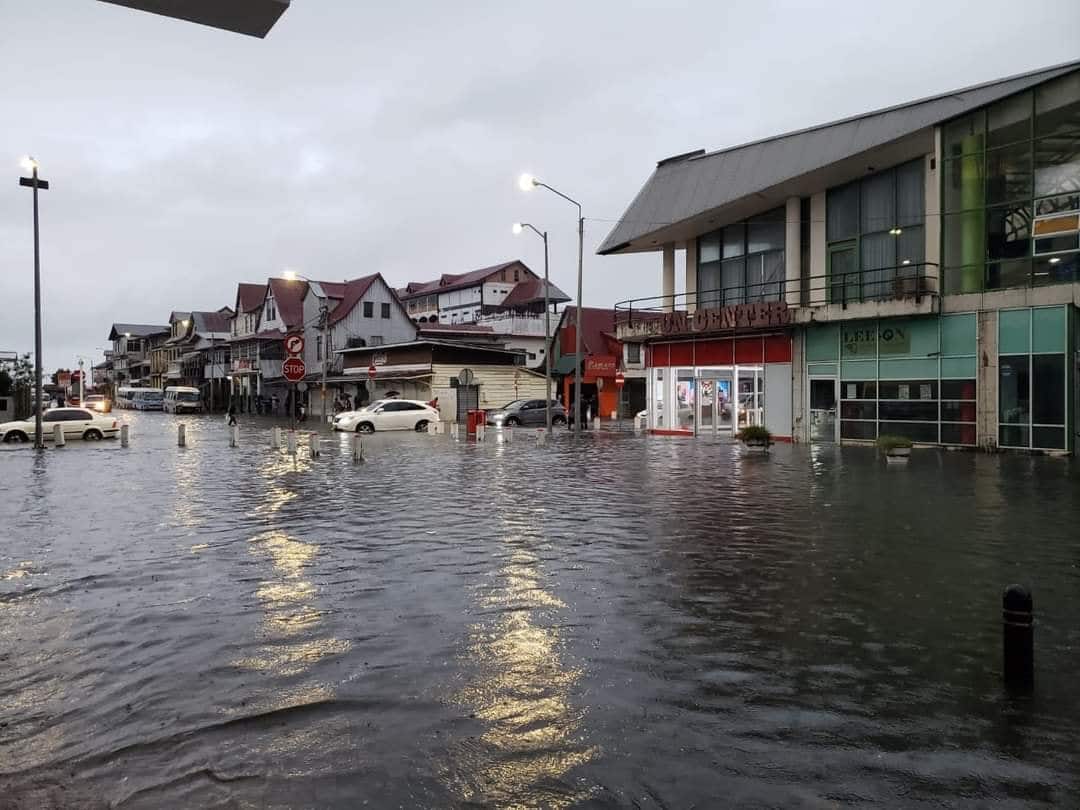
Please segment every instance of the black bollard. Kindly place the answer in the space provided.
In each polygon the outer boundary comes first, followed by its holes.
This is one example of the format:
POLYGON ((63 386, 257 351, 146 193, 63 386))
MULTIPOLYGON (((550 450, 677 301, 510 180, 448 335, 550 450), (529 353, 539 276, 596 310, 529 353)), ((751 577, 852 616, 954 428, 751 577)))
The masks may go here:
POLYGON ((1003 671, 1006 687, 1011 691, 1021 693, 1030 693, 1034 684, 1033 637, 1033 600, 1030 591, 1022 585, 1013 584, 1006 588, 1003 595, 1003 671))

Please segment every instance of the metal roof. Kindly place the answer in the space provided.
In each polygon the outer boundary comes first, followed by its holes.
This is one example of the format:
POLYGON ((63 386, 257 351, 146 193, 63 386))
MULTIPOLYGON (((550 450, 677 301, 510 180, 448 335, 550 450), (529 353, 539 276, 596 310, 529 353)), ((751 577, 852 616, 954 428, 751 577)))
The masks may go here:
POLYGON ((671 234, 662 234, 669 227, 743 200, 820 169, 923 131, 930 127, 1077 69, 1079 61, 1014 76, 711 153, 693 152, 661 161, 597 251, 600 255, 658 249, 652 238, 662 235, 671 242, 671 234))

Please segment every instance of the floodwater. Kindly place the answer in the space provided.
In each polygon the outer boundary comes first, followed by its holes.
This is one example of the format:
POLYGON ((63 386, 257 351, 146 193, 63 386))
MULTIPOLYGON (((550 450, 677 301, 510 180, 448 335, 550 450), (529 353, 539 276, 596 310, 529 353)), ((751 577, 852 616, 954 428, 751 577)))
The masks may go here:
POLYGON ((748 456, 733 444, 602 433, 539 447, 520 432, 513 442, 475 444, 409 433, 369 437, 364 464, 352 465, 346 436, 326 436, 321 459, 271 451, 266 429, 246 426, 240 449, 229 449, 221 417, 188 419, 189 448, 177 449, 173 416, 131 413, 133 445, 72 443, 59 450, 0 449, 0 807, 25 808, 833 807, 868 804, 910 807, 1075 806, 1080 803, 1080 467, 1062 459, 917 451, 908 467, 888 468, 869 450, 778 446, 768 458, 748 456), (1009 697, 1000 683, 1000 591, 1013 580, 1033 588, 1036 613, 1036 690, 1030 698, 1009 697))

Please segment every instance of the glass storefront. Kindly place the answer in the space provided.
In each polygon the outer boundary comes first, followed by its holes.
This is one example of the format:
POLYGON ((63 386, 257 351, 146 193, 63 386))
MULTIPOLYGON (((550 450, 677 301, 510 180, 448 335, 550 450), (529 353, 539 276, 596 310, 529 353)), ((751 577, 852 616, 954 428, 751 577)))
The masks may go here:
POLYGON ((998 382, 999 446, 1007 448, 1068 450, 1067 430, 1069 406, 1069 311, 1067 307, 1052 307, 1003 310, 998 313, 998 382))
POLYGON ((834 441, 836 399, 839 403, 839 440, 873 441, 880 435, 901 435, 923 444, 976 445, 977 318, 972 312, 933 318, 901 318, 828 324, 807 329, 807 374, 812 440, 834 441))

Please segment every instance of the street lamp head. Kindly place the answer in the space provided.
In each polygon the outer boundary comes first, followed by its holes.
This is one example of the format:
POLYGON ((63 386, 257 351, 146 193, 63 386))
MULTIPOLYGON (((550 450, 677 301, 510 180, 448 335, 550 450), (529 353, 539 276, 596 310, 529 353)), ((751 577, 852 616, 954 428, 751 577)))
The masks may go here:
POLYGON ((27 171, 32 171, 39 166, 38 162, 31 156, 27 155, 20 160, 20 164, 23 169, 27 171))
POLYGON ((129 332, 125 332, 125 338, 129 338, 131 337, 131 333, 129 332))
POLYGON ((293 270, 287 269, 283 271, 283 276, 286 280, 293 281, 298 280, 298 274, 293 270))
POLYGON ((512 231, 514 235, 520 235, 524 229, 524 226, 520 223, 514 223, 512 227, 512 231))
POLYGON ((190 323, 188 319, 183 319, 181 322, 181 326, 185 328, 188 327, 189 323, 190 323))
POLYGON ((539 181, 533 176, 527 173, 524 173, 519 177, 518 182, 519 188, 523 191, 531 191, 535 186, 539 185, 539 181))

